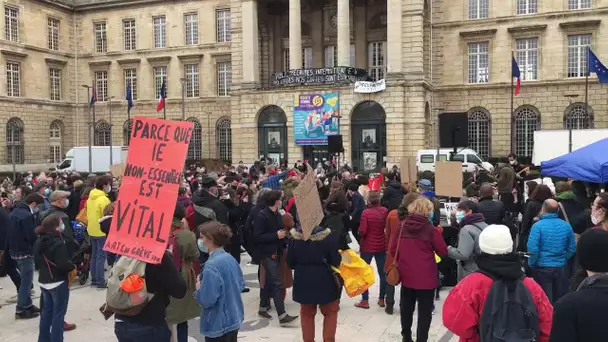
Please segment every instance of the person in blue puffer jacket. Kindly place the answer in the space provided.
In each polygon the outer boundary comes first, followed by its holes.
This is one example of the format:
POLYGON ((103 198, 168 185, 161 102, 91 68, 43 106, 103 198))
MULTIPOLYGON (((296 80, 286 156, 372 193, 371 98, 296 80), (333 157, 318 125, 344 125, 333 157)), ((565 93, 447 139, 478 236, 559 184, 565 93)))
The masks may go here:
POLYGON ((558 201, 552 199, 548 199, 544 201, 538 222, 532 226, 527 245, 528 251, 531 255, 528 260, 528 264, 533 271, 533 276, 536 282, 542 287, 552 304, 566 293, 568 288, 568 280, 565 274, 565 267, 569 259, 574 255, 576 248, 576 243, 574 233, 569 223, 559 217, 558 213, 559 209, 558 201))

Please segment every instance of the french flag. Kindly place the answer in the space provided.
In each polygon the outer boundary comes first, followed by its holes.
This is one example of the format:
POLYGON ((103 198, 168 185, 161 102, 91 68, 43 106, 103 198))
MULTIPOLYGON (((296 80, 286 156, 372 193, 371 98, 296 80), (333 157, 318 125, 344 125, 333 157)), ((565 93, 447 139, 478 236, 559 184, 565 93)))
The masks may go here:
POLYGON ((158 101, 157 108, 156 107, 158 113, 159 112, 165 108, 166 89, 166 83, 163 81, 161 88, 160 97, 158 101))
POLYGON ((514 89, 514 95, 519 95, 521 86, 521 78, 520 69, 514 57, 512 57, 512 78, 516 78, 516 85, 514 89))

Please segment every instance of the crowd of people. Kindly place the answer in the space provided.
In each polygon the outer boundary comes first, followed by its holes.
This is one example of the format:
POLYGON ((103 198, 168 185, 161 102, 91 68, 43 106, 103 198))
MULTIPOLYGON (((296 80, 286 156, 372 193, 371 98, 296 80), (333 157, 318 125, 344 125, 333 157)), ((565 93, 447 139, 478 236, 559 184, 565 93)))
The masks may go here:
MULTIPOLYGON (((370 175, 356 174, 347 166, 337 170, 332 164, 318 164, 314 170, 324 218, 305 240, 293 192, 307 172, 307 166, 300 162, 286 168, 262 160, 248 167, 241 163, 214 172, 197 165, 188 167, 178 191, 167 250, 160 263, 142 265, 149 301, 134 310, 119 309, 106 303, 99 309, 106 319, 114 316, 115 334, 119 342, 155 341, 168 342, 172 336, 170 326, 176 325, 174 340, 182 342, 188 341, 188 321, 200 316, 200 331, 208 341, 235 341, 244 318, 242 292, 248 292, 240 266, 242 253, 249 253, 252 264, 257 265, 260 287, 258 317, 273 320, 273 310, 281 327, 301 321, 302 339, 307 342, 315 341, 315 318, 318 307, 323 315, 323 341, 335 341, 343 288, 333 268, 341 266, 340 250, 350 249, 351 237, 358 241, 360 257, 370 265, 375 261, 379 291, 372 301, 391 316, 399 306, 402 341, 427 342, 442 277, 438 265, 444 259, 457 260, 457 284, 443 304, 443 324, 463 341, 519 340, 524 341, 602 341, 608 333, 600 322, 602 307, 608 300, 608 214, 608 194, 591 190, 580 182, 557 182, 554 191, 546 185, 527 182, 527 200, 522 196, 523 168, 510 156, 510 162, 498 166, 492 183, 478 182, 466 187, 454 211, 447 213, 451 226, 442 226, 441 204, 434 191, 432 178, 403 185, 397 168, 370 175), (286 312, 285 303, 288 288, 292 288, 293 301, 301 305, 299 314, 286 312), (458 231, 458 243, 448 246, 443 235, 445 229, 458 231), (386 274, 394 266, 400 277, 398 285, 388 283, 386 274), (380 189, 370 189, 370 177, 382 179, 380 189), (414 311, 418 315, 416 331, 412 332, 414 311), (400 285, 398 304, 394 294, 400 285)), ((69 285, 75 280, 109 292, 116 291, 113 271, 123 269, 129 258, 104 252, 103 248, 111 227, 120 179, 111 175, 43 174, 26 173, 13 182, 4 181, 0 222, 0 244, 2 248, 2 270, 15 283, 15 319, 40 318, 39 342, 63 341, 63 333, 77 327, 65 321, 69 298, 69 285), (39 307, 32 302, 34 271, 38 270, 41 298, 39 307)), ((355 306, 361 310, 370 309, 370 291, 365 291, 355 306)))

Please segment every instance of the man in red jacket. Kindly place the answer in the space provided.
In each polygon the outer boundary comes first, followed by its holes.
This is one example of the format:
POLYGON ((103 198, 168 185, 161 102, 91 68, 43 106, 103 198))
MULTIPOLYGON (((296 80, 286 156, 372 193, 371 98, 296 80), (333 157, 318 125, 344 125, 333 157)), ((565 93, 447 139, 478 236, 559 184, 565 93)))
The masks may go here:
MULTIPOLYGON (((486 299, 494 281, 488 274, 492 275, 496 279, 507 280, 518 280, 524 276, 518 256, 512 252, 513 244, 509 228, 503 225, 490 225, 483 230, 479 237, 479 246, 482 253, 477 258, 477 265, 482 273, 478 272, 470 274, 457 284, 447 297, 443 306, 443 322, 445 327, 456 335, 460 337, 460 342, 479 342, 480 321, 486 299)), ((530 293, 538 314, 540 335, 536 341, 540 342, 548 342, 552 323, 553 307, 542 289, 532 278, 524 278, 523 283, 530 293)))

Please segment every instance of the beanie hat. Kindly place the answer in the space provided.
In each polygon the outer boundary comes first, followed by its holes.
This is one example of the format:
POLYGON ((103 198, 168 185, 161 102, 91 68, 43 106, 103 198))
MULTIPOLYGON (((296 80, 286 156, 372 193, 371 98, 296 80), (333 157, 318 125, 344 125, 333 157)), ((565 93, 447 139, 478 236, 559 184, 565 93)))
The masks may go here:
POLYGON ((581 236, 577 245, 577 251, 576 253, 580 264, 583 269, 586 270, 599 273, 608 273, 608 232, 601 229, 590 229, 581 235, 581 236))
POLYGON ((506 225, 490 225, 484 228, 479 236, 479 245, 481 252, 492 255, 502 255, 511 253, 513 249, 513 243, 510 230, 506 225))

